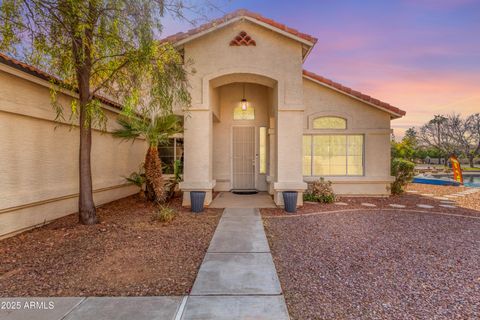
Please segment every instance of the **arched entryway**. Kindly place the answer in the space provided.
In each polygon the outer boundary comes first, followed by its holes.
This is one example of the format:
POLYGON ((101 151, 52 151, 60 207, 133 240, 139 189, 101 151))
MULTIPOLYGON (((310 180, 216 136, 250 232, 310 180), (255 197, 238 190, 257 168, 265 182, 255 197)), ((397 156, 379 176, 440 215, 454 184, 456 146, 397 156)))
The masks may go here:
POLYGON ((205 76, 201 82, 201 86, 195 85, 197 101, 185 117, 185 131, 184 135, 185 155, 184 180, 180 186, 184 193, 184 205, 190 205, 190 190, 206 192, 205 204, 210 205, 214 191, 229 191, 233 189, 262 191, 273 195, 276 204, 282 204, 281 194, 283 190, 305 190, 305 184, 302 179, 302 156, 301 149, 303 118, 303 110, 301 105, 287 105, 285 93, 286 84, 267 76, 265 72, 258 73, 247 71, 230 70, 231 72, 205 76), (203 94, 198 95, 199 88, 203 94))
POLYGON ((240 76, 236 79, 230 76, 232 82, 228 83, 223 82, 218 86, 213 87, 211 91, 212 105, 214 110, 213 119, 213 178, 216 182, 215 191, 247 190, 268 191, 268 179, 270 166, 270 144, 268 132, 271 128, 270 124, 274 122, 274 107, 272 99, 274 88, 254 82, 242 82, 244 77, 240 76))

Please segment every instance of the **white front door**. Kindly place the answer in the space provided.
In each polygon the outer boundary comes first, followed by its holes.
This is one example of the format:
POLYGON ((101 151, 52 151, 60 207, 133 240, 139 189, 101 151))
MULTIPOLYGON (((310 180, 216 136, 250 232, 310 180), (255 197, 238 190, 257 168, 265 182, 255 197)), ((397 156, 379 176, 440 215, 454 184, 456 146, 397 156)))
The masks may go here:
POLYGON ((250 190, 255 189, 255 126, 233 126, 233 137, 232 141, 233 149, 233 189, 238 190, 250 190))

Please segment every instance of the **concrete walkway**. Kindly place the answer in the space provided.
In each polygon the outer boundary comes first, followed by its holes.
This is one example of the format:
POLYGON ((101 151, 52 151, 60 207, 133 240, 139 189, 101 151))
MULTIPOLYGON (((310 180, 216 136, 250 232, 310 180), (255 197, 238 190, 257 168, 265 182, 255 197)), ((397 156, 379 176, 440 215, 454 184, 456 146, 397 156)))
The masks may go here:
POLYGON ((205 319, 220 319, 224 320, 237 319, 260 319, 285 320, 289 319, 288 313, 283 296, 258 209, 239 209, 229 208, 224 211, 223 215, 215 232, 208 250, 200 269, 190 295, 187 300, 182 320, 205 319))
POLYGON ((234 320, 260 319, 264 320, 289 320, 288 313, 263 227, 262 221, 258 209, 226 209, 215 232, 189 297, 115 297, 61 298, 0 298, 0 304, 7 309, 0 309, 0 319, 11 320, 88 320, 93 319, 100 320, 119 319, 132 320, 162 319, 169 320, 234 320))

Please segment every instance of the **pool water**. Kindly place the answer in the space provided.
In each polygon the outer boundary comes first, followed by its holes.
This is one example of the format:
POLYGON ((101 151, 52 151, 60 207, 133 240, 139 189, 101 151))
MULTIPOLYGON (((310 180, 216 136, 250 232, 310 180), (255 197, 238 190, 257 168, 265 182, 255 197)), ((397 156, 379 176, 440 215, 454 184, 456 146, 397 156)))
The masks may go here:
POLYGON ((480 187, 480 175, 465 175, 463 176, 464 180, 464 184, 465 186, 476 187, 480 187))

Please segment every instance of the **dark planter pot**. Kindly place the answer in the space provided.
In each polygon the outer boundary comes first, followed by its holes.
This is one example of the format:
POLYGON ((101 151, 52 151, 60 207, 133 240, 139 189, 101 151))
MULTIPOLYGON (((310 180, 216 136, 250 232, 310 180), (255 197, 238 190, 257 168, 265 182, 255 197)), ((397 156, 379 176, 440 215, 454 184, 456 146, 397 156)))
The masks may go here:
POLYGON ((204 208, 204 203, 206 192, 204 191, 192 191, 190 192, 191 206, 191 211, 197 213, 203 212, 204 208))
POLYGON ((283 193, 284 205, 285 211, 289 213, 294 213, 296 212, 296 208, 298 193, 297 191, 284 191, 283 193))

